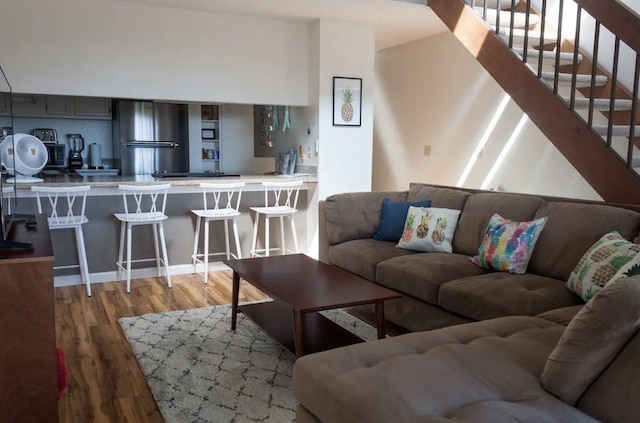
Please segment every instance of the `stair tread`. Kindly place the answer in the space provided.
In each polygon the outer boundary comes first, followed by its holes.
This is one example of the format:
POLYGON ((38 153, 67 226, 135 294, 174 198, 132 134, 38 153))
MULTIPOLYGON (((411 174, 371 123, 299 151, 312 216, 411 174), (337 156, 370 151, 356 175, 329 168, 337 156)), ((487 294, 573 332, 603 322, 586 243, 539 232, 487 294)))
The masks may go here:
MULTIPOLYGON (((514 28, 524 28, 526 21, 526 13, 518 12, 514 12, 513 23, 514 28)), ((511 27, 511 11, 500 11, 500 19, 501 27, 511 27)), ((487 17, 486 22, 490 25, 496 25, 497 21, 497 11, 494 9, 487 9, 487 17)), ((534 25, 538 23, 540 17, 536 14, 530 12, 529 19, 529 25, 534 25)), ((483 19, 484 11, 483 7, 475 7, 474 10, 477 15, 483 19)))
MULTIPOLYGON (((538 58, 541 52, 544 59, 550 59, 555 60, 556 56, 556 52, 543 50, 527 49, 527 57, 533 57, 538 58)), ((560 52, 560 60, 573 62, 574 54, 570 52, 560 52)), ((516 53, 522 56, 524 51, 524 48, 512 48, 516 53)), ((583 60, 583 55, 579 53, 578 55, 578 63, 583 60)))
MULTIPOLYGON (((540 38, 541 32, 534 30, 528 30, 528 37, 529 45, 535 46, 539 45, 540 38)), ((525 29, 514 28, 513 33, 514 43, 519 42, 523 42, 525 37, 525 29)), ((555 34, 549 33, 544 33, 543 44, 554 44, 557 42, 557 38, 555 34)), ((510 27, 500 27, 498 30, 498 35, 502 37, 508 41, 511 33, 510 27)), ((496 33, 496 26, 491 24, 491 30, 496 33)))
MULTIPOLYGON (((633 103, 633 101, 629 99, 616 99, 614 103, 614 110, 616 111, 631 110, 633 103)), ((595 110, 608 111, 610 107, 610 99, 606 98, 598 98, 593 101, 595 110)), ((577 98, 574 100, 575 108, 578 109, 589 109, 590 99, 588 98, 577 98)), ((569 97, 564 98, 567 104, 571 101, 569 97)))
MULTIPOLYGON (((630 125, 612 125, 612 136, 628 136, 630 132, 630 125)), ((602 136, 607 136, 608 132, 608 125, 594 125, 593 130, 597 133, 602 136)))
MULTIPOLYGON (((576 87, 579 88, 589 87, 591 84, 591 75, 587 74, 578 74, 576 77, 576 87)), ((559 73, 558 78, 559 84, 564 85, 570 85, 572 82, 572 74, 563 73, 559 73)), ((608 80, 607 76, 601 75, 596 75, 595 80, 595 86, 602 86, 606 84, 608 80)), ((554 72, 542 72, 542 79, 547 82, 553 83, 555 77, 554 72)))

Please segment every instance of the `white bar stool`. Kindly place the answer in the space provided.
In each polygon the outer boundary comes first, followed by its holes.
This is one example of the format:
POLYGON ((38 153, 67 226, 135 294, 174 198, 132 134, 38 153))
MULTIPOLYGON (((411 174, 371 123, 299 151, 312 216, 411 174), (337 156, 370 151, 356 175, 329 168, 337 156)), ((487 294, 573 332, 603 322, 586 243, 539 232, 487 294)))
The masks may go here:
POLYGON ((204 209, 190 211, 196 215, 196 227, 192 259, 193 269, 193 273, 195 273, 197 263, 204 263, 204 283, 208 283, 208 264, 210 256, 222 255, 226 255, 227 260, 233 257, 237 259, 242 258, 237 227, 236 217, 241 215, 239 208, 244 181, 239 183, 221 184, 201 183, 203 197, 204 209), (209 253, 209 221, 221 221, 224 223, 225 237, 225 244, 226 248, 224 252, 209 253), (198 253, 201 221, 204 221, 204 254, 198 253), (229 230, 229 223, 231 221, 235 243, 236 254, 230 253, 229 230), (221 201, 221 195, 226 194, 226 203, 221 201))
POLYGON ((298 244, 296 231, 293 216, 297 211, 296 209, 300 187, 303 185, 303 181, 294 181, 292 182, 263 182, 265 201, 265 207, 250 207, 255 213, 252 247, 250 251, 250 257, 269 256, 270 251, 280 250, 282 255, 287 253, 285 252, 298 253, 298 244), (280 248, 270 248, 269 238, 269 233, 270 219, 276 217, 280 218, 280 226, 281 244, 280 248), (289 220, 294 246, 294 250, 285 248, 284 223, 284 219, 285 215, 289 220), (257 249, 257 240, 259 220, 262 214, 265 218, 265 235, 264 239, 265 245, 262 249, 257 249))
POLYGON ((123 197, 124 213, 115 213, 114 215, 121 223, 119 254, 119 258, 116 264, 118 271, 118 281, 122 281, 122 270, 127 272, 127 293, 130 293, 131 271, 131 263, 151 261, 156 261, 158 277, 161 277, 161 262, 164 266, 168 287, 172 287, 163 225, 163 221, 168 218, 165 213, 167 194, 170 184, 143 186, 119 185, 123 197), (154 240, 155 258, 131 260, 132 249, 131 240, 133 226, 152 225, 154 240), (123 262, 125 235, 126 230, 126 248, 127 254, 126 261, 123 262), (161 258, 159 253, 158 238, 159 235, 162 254, 161 258))
POLYGON ((11 199, 14 198, 14 188, 12 187, 3 187, 2 190, 3 207, 3 212, 6 216, 6 214, 11 214, 11 199), (5 211, 4 207, 7 207, 5 211))
POLYGON ((87 295, 91 297, 91 291, 89 274, 82 225, 89 221, 85 215, 86 199, 86 195, 91 186, 58 187, 46 187, 34 186, 30 189, 36 193, 38 210, 38 213, 49 212, 48 225, 50 230, 67 229, 74 229, 76 241, 78 258, 78 265, 57 266, 53 269, 80 268, 82 280, 86 286, 87 295), (48 203, 46 203, 46 211, 43 211, 42 198, 48 199, 48 203))

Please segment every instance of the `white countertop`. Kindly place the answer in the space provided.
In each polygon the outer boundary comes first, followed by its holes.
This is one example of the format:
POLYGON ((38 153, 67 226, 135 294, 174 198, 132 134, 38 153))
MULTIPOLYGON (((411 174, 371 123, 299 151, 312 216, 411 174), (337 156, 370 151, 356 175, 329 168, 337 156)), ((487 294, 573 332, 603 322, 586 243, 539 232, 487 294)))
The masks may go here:
MULTIPOLYGON (((259 185, 266 181, 294 181, 301 180, 306 184, 315 184, 319 181, 316 176, 288 176, 266 175, 247 175, 223 177, 192 177, 158 178, 148 175, 114 176, 91 176, 85 177, 75 174, 63 174, 54 176, 46 176, 44 182, 36 184, 40 186, 63 186, 88 185, 94 188, 105 188, 105 190, 100 189, 92 190, 93 195, 111 195, 120 184, 143 185, 162 184, 169 183, 173 186, 171 192, 199 192, 199 184, 204 182, 226 184, 224 183, 243 182, 249 185, 254 184, 254 187, 247 187, 248 191, 262 189, 259 185)), ((33 184, 18 183, 15 187, 19 190, 30 190, 33 184)), ((15 186, 9 183, 3 178, 3 187, 15 186)))

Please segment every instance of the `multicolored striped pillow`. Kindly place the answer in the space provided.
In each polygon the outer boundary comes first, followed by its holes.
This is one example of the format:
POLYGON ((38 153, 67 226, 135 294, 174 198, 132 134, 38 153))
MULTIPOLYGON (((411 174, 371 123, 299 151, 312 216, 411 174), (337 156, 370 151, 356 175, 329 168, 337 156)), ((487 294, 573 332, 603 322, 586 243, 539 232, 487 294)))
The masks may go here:
POLYGON ((518 222, 503 218, 497 212, 490 219, 484 234, 484 238, 477 255, 470 258, 471 262, 483 268, 516 274, 526 273, 527 266, 538 238, 547 220, 547 217, 525 222, 518 222))

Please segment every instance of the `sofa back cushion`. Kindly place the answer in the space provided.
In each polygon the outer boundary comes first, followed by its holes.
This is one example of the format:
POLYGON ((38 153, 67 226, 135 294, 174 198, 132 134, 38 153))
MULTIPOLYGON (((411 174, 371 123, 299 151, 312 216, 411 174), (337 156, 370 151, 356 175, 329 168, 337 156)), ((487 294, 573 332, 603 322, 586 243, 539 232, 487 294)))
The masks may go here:
POLYGON ((580 311, 568 325, 557 345, 548 358, 541 376, 541 381, 544 388, 555 396, 573 406, 587 389, 602 373, 640 328, 640 276, 619 279, 607 285, 588 303, 580 311))
POLYGON ((454 252, 472 256, 476 255, 483 240, 485 231, 491 217, 496 213, 505 218, 520 222, 533 220, 537 210, 546 202, 540 197, 506 193, 478 193, 470 196, 466 203, 459 219, 454 238, 454 252))
POLYGON ((383 199, 388 198, 393 202, 407 201, 407 191, 397 192, 371 192, 336 194, 328 197, 325 201, 325 208, 327 239, 329 246, 355 239, 371 238, 378 228, 380 221, 383 199))
POLYGON ((536 213, 535 218, 549 217, 541 233, 528 265, 528 272, 550 277, 566 281, 586 251, 605 234, 614 230, 618 231, 622 237, 628 240, 633 240, 640 230, 640 213, 632 210, 597 204, 558 202, 551 202, 542 206, 536 213))
POLYGON ((458 210, 462 210, 467 200, 472 194, 460 190, 448 188, 441 188, 424 185, 412 185, 408 193, 407 201, 414 202, 416 201, 431 200, 431 207, 453 209, 458 210))
POLYGON ((637 423, 640 412, 640 371, 640 331, 638 331, 608 367, 592 384, 576 404, 577 408, 603 422, 632 423, 637 423))

